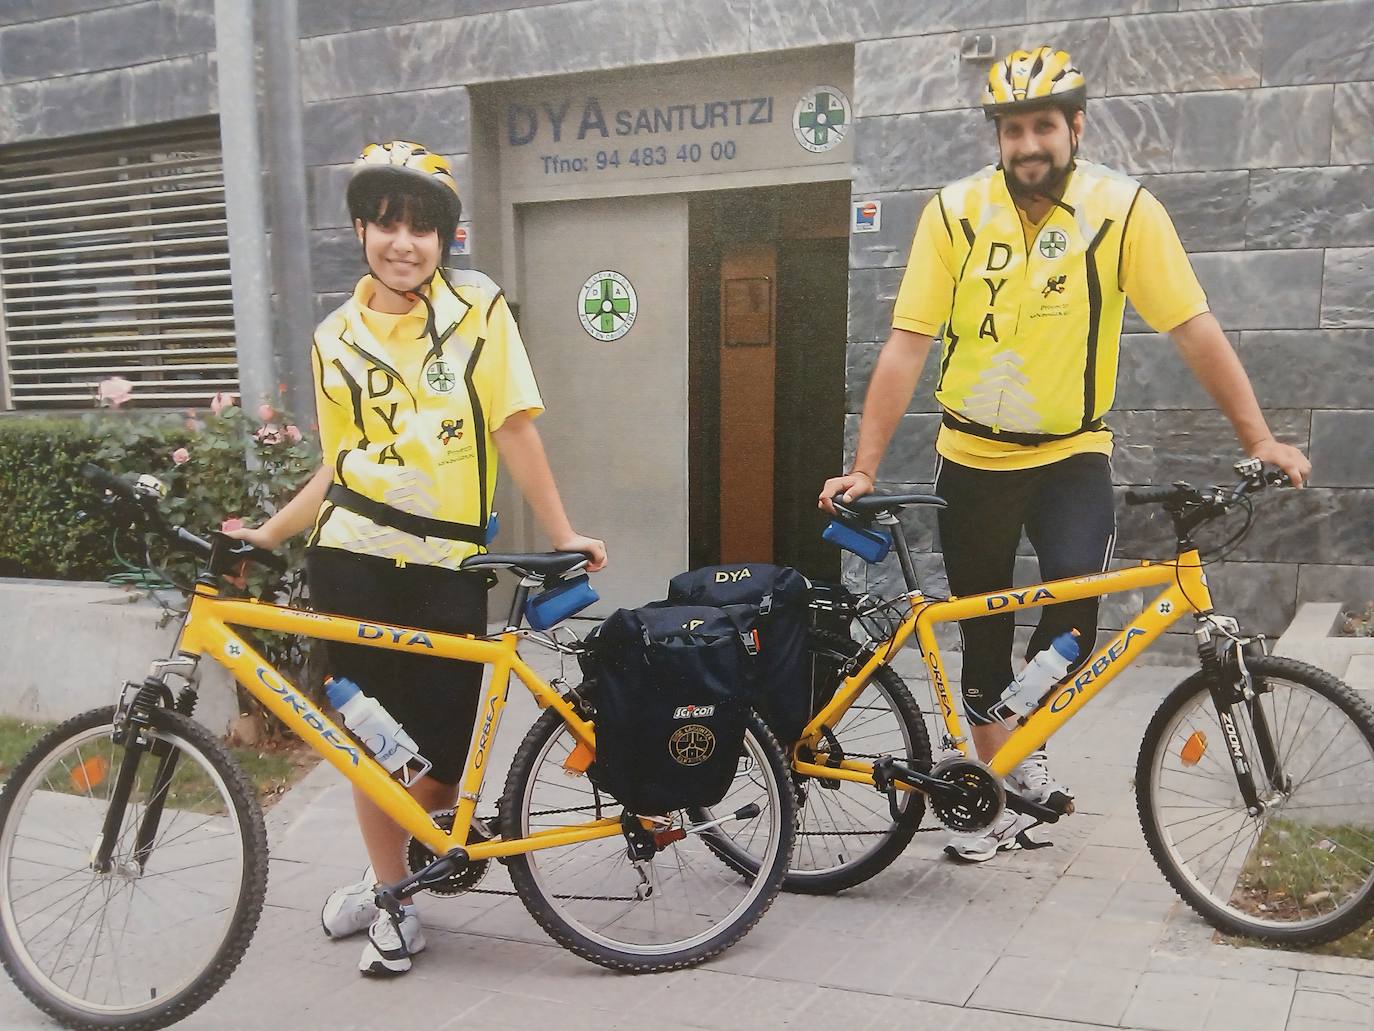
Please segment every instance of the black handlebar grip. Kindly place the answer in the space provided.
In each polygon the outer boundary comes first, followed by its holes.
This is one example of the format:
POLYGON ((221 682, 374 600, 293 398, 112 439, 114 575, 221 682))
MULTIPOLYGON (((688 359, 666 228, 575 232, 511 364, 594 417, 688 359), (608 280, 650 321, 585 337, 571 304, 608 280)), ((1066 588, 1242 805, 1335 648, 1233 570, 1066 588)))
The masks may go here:
POLYGON ((1173 486, 1164 487, 1160 486, 1150 486, 1130 489, 1125 492, 1124 498, 1127 505, 1141 505, 1165 502, 1173 500, 1177 497, 1178 489, 1173 486))
POLYGON ((132 487, 126 480, 116 476, 93 464, 88 463, 83 465, 80 471, 83 478, 100 488, 107 490, 130 501, 138 500, 132 487))

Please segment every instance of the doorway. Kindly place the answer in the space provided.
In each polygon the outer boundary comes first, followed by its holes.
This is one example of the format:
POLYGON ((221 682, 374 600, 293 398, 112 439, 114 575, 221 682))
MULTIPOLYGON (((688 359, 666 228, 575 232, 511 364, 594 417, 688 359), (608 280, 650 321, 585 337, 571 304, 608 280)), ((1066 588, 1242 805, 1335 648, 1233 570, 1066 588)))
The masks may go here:
POLYGON ((814 501, 824 479, 842 470, 848 294, 848 181, 695 194, 690 201, 688 218, 689 282, 689 560, 693 567, 721 562, 768 561, 794 566, 812 578, 836 580, 840 572, 839 553, 819 539, 825 522, 814 501))

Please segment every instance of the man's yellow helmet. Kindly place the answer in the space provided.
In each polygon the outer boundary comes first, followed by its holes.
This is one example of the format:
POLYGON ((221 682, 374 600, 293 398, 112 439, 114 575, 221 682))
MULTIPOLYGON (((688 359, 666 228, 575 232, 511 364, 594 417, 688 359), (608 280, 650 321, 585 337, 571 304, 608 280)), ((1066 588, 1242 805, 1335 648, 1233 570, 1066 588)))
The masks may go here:
POLYGON ((1069 110, 1082 109, 1086 104, 1086 80, 1067 53, 1044 45, 1031 50, 1017 50, 991 67, 981 101, 987 118, 1053 105, 1069 110))

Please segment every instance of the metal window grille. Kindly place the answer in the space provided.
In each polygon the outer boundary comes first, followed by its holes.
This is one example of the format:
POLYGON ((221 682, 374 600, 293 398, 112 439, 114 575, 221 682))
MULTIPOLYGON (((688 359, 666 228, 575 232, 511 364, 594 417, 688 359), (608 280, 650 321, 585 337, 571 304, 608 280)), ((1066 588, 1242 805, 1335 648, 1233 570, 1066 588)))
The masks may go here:
POLYGON ((217 391, 235 391, 238 384, 222 165, 217 122, 202 120, 141 131, 0 147, 0 306, 3 310, 4 403, 14 409, 79 408, 93 404, 100 381, 117 375, 134 383, 133 402, 153 406, 204 405, 217 391))

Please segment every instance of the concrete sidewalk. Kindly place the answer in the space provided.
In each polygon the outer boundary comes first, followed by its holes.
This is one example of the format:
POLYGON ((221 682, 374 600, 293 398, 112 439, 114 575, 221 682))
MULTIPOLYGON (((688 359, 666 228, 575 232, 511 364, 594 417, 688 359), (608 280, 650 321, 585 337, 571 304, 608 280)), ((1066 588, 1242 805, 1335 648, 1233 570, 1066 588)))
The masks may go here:
MULTIPOLYGON (((1145 848, 1135 813, 1131 776, 1143 728, 1161 696, 1187 673, 1171 666, 1131 669, 1053 742, 1056 773, 1077 789, 1080 810, 1060 826, 1039 831, 1055 847, 1005 855, 984 866, 959 866, 940 860, 941 832, 922 833, 888 872, 833 898, 782 896, 745 940, 717 960, 692 971, 645 977, 617 976, 555 947, 513 897, 473 895, 423 902, 429 948, 406 978, 388 982, 365 980, 355 970, 362 941, 330 942, 319 931, 318 908, 332 886, 355 879, 366 862, 353 822, 348 786, 331 768, 321 765, 268 814, 273 853, 267 908, 244 962, 217 997, 181 1026, 200 1029, 291 1028, 403 1028, 711 1029, 940 1027, 949 1031, 1065 1031, 1093 1027, 1300 1031, 1374 1029, 1374 963, 1223 946, 1163 882, 1145 848)), ((518 684, 511 695, 482 811, 497 797, 509 760, 536 710, 518 684)), ((50 1026, 7 981, 0 985, 0 1027, 28 1029, 50 1026)), ((904 655, 900 666, 924 708, 925 681, 904 655)), ((557 662, 531 647, 528 655, 547 676, 557 662)), ((510 888, 502 868, 495 867, 481 887, 510 888)))

